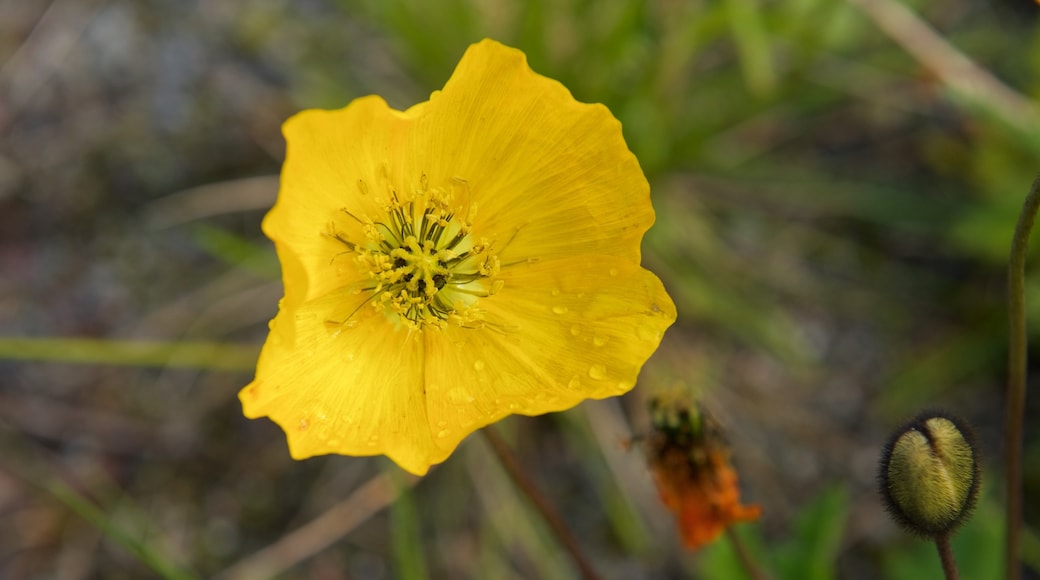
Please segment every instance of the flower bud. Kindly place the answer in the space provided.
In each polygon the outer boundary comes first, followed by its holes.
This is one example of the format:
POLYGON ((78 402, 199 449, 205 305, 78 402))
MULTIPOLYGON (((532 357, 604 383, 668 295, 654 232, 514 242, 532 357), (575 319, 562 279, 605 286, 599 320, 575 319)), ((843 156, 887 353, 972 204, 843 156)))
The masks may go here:
POLYGON ((969 425, 962 420, 941 412, 923 412, 894 434, 884 448, 878 475, 881 494, 887 509, 896 521, 910 532, 925 537, 936 538, 949 533, 966 519, 975 503, 980 483, 979 465, 973 434, 969 425))

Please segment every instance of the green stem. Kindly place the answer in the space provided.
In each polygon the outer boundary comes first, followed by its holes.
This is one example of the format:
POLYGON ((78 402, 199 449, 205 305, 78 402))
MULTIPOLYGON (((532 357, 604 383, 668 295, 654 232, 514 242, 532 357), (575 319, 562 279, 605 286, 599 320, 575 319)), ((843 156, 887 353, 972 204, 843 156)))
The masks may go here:
POLYGON ((1019 556, 1020 552, 1022 521, 1022 503, 1021 468, 1023 420, 1026 392, 1027 363, 1026 358, 1027 343, 1024 288, 1025 262, 1030 234, 1040 205, 1040 176, 1038 176, 1027 196, 1014 233, 1009 261, 1008 282, 1009 290, 1009 366, 1005 430, 1007 515, 1005 565, 1008 580, 1018 580, 1020 576, 1019 556))
POLYGON ((767 576, 755 562, 740 536, 735 530, 733 526, 727 526, 726 531, 727 537, 733 547, 738 559, 745 571, 752 580, 766 580, 767 576))
POLYGON ((959 574, 950 543, 950 535, 946 533, 935 538, 937 548, 946 580, 959 580, 959 574))
POLYGON ((560 516, 530 478, 527 475, 502 437, 495 431, 493 425, 481 430, 495 455, 515 484, 521 489, 545 520, 563 547, 570 553, 582 576, 586 580, 600 580, 599 575, 560 516))

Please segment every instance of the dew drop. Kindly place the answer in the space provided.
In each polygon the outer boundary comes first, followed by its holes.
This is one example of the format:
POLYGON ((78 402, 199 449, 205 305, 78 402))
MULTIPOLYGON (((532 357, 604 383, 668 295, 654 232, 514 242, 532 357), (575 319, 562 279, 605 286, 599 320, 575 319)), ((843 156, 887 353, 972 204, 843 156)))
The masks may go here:
POLYGON ((518 403, 514 402, 510 402, 508 405, 509 410, 514 411, 519 407, 518 403))
POLYGON ((593 344, 598 347, 604 346, 608 341, 608 337, 600 335, 598 335, 593 338, 593 344))
POLYGON ((572 377, 567 386, 571 389, 579 389, 581 386, 581 382, 577 376, 572 377))
POLYGON ((608 274, 612 277, 616 277, 619 273, 619 271, 615 268, 610 268, 608 274))
POLYGON ((569 309, 565 306, 561 306, 560 305, 552 307, 552 312, 556 313, 554 314, 562 315, 567 313, 569 309))
POLYGON ((435 435, 439 438, 443 438, 447 437, 450 433, 450 431, 446 429, 442 429, 435 435))
POLYGON ((639 338, 646 341, 658 341, 660 338, 660 332, 654 327, 647 325, 641 325, 636 328, 636 333, 639 338))
POLYGON ((559 296, 560 294, 560 290, 558 289, 552 289, 551 291, 551 295, 554 296, 559 296))
POLYGON ((477 372, 482 371, 485 367, 485 363, 481 360, 476 360, 473 364, 473 366, 474 370, 479 371, 477 372))
POLYGON ((270 336, 270 341, 272 345, 279 345, 283 343, 283 339, 282 339, 281 335, 272 333, 270 336))
POLYGON ((328 440, 329 438, 329 433, 325 429, 321 430, 317 433, 317 437, 320 441, 324 442, 328 440))
POLYGON ((448 422, 443 420, 437 422, 437 427, 442 428, 446 427, 448 424, 448 422))
POLYGON ((301 418, 299 421, 298 426, 298 430, 302 432, 302 431, 306 431, 309 427, 309 421, 305 418, 301 418))
POLYGON ((330 447, 336 447, 340 446, 341 442, 339 439, 332 438, 326 444, 330 447))
POLYGON ((498 279, 493 282, 490 289, 489 294, 493 295, 496 294, 502 290, 505 284, 505 280, 498 279))
POLYGON ((572 325, 570 329, 570 331, 571 335, 575 336, 579 336, 581 332, 580 326, 576 325, 572 325))
POLYGON ((597 364, 590 366, 588 373, 590 378, 597 380, 601 380, 606 378, 606 369, 604 365, 597 364))

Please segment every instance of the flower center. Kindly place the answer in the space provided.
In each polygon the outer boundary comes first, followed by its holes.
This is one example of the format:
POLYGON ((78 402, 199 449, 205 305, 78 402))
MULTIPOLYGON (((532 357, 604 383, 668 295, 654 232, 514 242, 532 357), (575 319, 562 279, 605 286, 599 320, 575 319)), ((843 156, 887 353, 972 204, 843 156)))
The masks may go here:
MULTIPOLYGON (((403 194, 392 188, 383 206, 384 214, 378 221, 366 217, 360 218, 343 208, 342 212, 363 226, 365 241, 357 244, 334 230, 326 234, 345 245, 355 259, 368 282, 361 290, 370 293, 366 302, 410 328, 422 330, 426 325, 442 326, 450 321, 466 326, 479 325, 482 317, 475 305, 476 298, 489 296, 501 288, 501 280, 495 280, 501 264, 488 239, 473 240, 469 217, 476 209, 471 206, 463 217, 452 203, 454 197, 450 188, 431 188, 424 174, 417 189, 403 194)), ((362 181, 358 183, 363 193, 367 193, 367 185, 362 181)), ((464 181, 456 179, 452 185, 465 185, 464 181)))

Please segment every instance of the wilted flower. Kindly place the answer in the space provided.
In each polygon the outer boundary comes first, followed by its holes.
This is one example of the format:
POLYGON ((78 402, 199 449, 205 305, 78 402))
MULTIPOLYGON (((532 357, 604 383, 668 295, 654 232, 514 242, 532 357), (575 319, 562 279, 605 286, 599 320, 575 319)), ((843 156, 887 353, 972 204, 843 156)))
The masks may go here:
POLYGON ((729 526, 736 522, 757 520, 761 512, 758 506, 741 504, 738 476, 730 461, 730 452, 718 424, 693 399, 686 397, 664 396, 650 400, 650 408, 653 430, 647 441, 648 460, 662 503, 675 515, 685 548, 695 549, 713 541, 729 526))
POLYGON ((531 415, 567 409, 587 398, 602 398, 627 392, 677 313, 657 277, 640 267, 640 241, 654 219, 647 181, 623 140, 620 125, 604 106, 578 103, 560 83, 533 73, 520 51, 486 40, 469 48, 443 90, 403 112, 392 109, 378 96, 361 97, 339 111, 304 110, 285 123, 287 151, 278 200, 262 227, 274 242, 282 266, 285 295, 260 356, 255 380, 239 393, 247 417, 268 416, 285 430, 294 459, 329 453, 387 456, 416 475, 444 460, 467 434, 512 413, 531 415))

